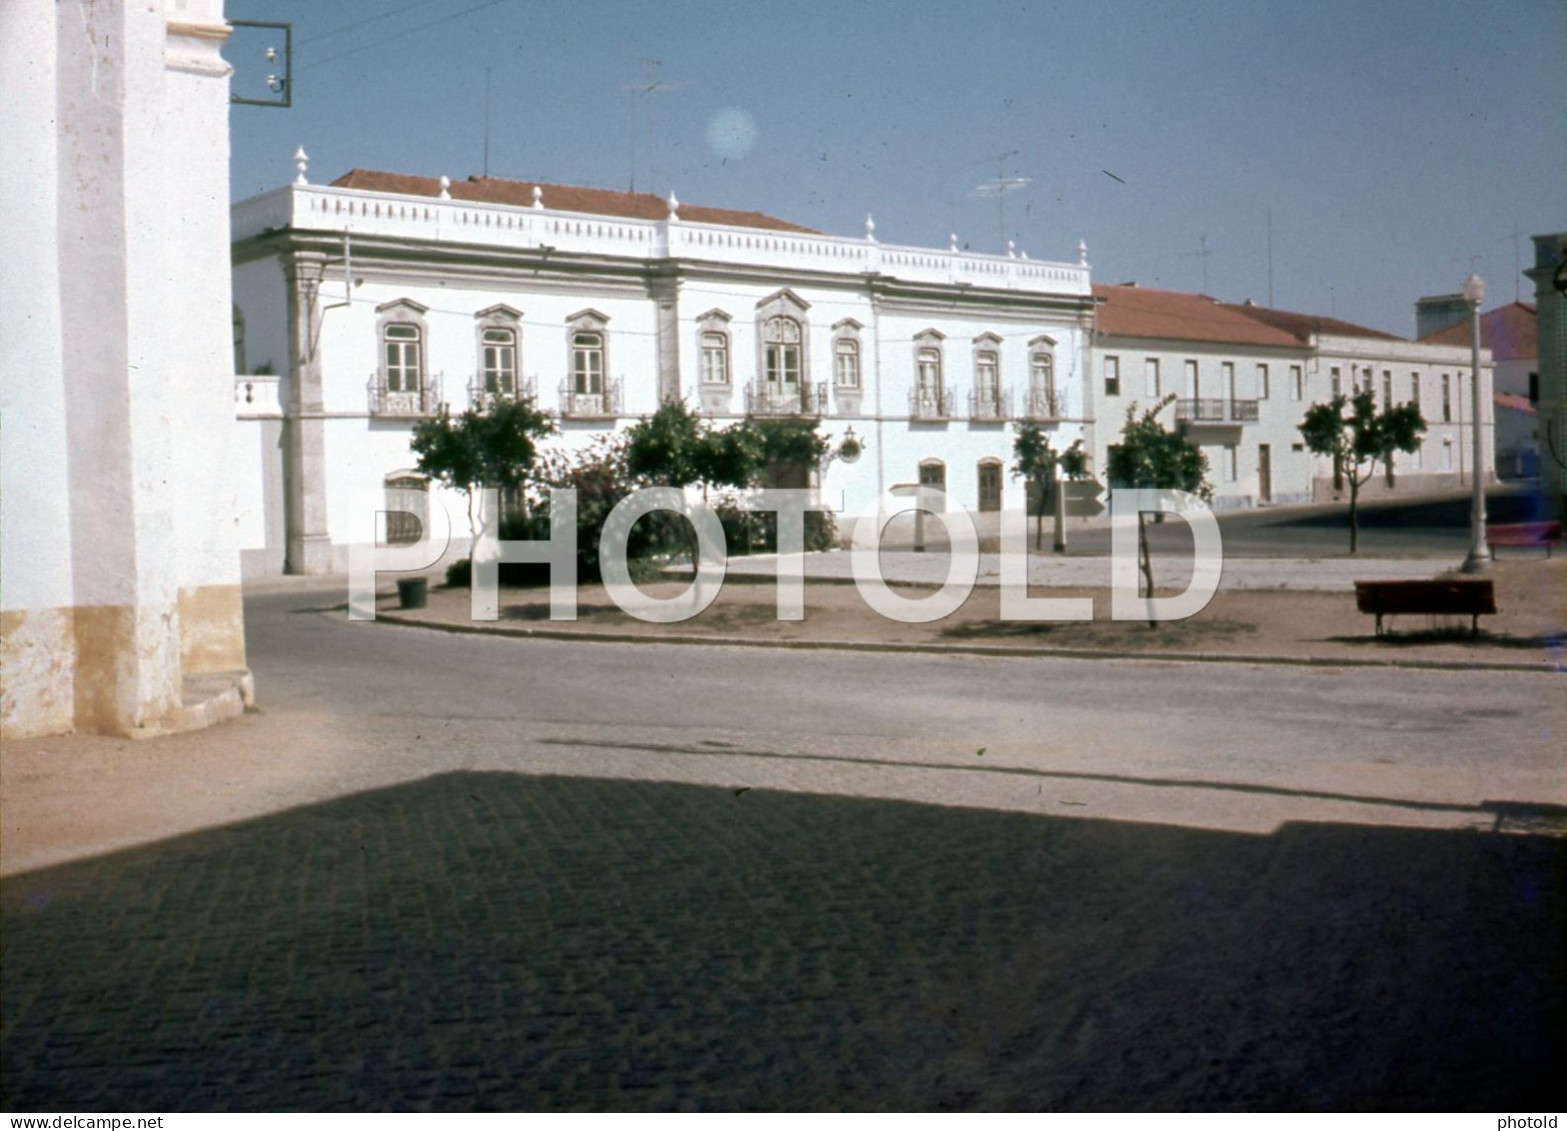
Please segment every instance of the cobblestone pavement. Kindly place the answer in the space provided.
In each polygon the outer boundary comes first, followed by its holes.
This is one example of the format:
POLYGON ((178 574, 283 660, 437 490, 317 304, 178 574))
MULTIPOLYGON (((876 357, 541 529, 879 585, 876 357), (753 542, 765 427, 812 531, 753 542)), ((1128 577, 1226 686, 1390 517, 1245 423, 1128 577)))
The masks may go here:
POLYGON ((497 773, 450 773, 9 878, 1 886, 0 1090, 7 1110, 738 1108, 1442 1108, 1508 1110, 1561 1107, 1567 1047, 1561 939, 1567 935, 1563 839, 1470 832, 1295 824, 1262 836, 793 793, 497 773))

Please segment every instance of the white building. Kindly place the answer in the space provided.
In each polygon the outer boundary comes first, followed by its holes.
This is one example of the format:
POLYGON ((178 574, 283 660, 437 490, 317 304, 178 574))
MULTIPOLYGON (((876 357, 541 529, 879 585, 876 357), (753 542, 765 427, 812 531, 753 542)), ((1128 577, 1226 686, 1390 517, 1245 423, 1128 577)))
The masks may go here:
MULTIPOLYGON (((1495 437, 1499 475, 1506 476, 1531 476, 1538 475, 1542 446, 1537 407, 1540 397, 1540 378, 1537 338, 1537 312, 1534 304, 1514 301, 1481 314, 1481 341, 1494 360, 1495 437)), ((1429 313, 1427 304, 1437 305, 1442 313, 1452 310, 1448 295, 1433 299, 1421 299, 1417 304, 1422 342, 1468 346, 1472 330, 1470 313, 1466 303, 1453 322, 1429 313)))
POLYGON ((349 501, 383 489, 396 508, 418 509, 425 486, 413 472, 409 441, 413 425, 447 403, 456 412, 496 392, 526 392, 558 414, 562 445, 580 445, 680 397, 721 423, 749 414, 802 416, 838 444, 851 428, 864 445, 861 459, 830 461, 820 484, 831 497, 841 490, 849 515, 868 513, 884 489, 917 481, 943 486, 956 503, 980 511, 1023 506, 1023 490, 1009 475, 1014 419, 1036 418, 1053 433, 1058 450, 1083 437, 1090 418, 1087 343, 1094 305, 1086 261, 1058 263, 880 243, 870 220, 859 239, 824 235, 759 213, 695 207, 647 195, 482 178, 459 182, 356 170, 328 186, 309 184, 302 154, 296 183, 236 204, 232 210, 238 413, 243 431, 241 535, 247 573, 324 572, 345 569, 348 545, 366 528, 349 501))
POLYGON ((1567 511, 1567 231, 1534 236, 1535 265, 1524 273, 1534 282, 1538 321, 1539 429, 1543 445, 1541 456, 1541 493, 1549 513, 1560 520, 1567 511))
MULTIPOLYGON (((1419 451, 1395 458, 1393 483, 1379 475, 1363 493, 1456 488, 1467 482, 1473 416, 1469 347, 1411 341, 1343 321, 1214 300, 1208 296, 1123 285, 1093 287, 1099 305, 1090 368, 1098 376, 1089 394, 1095 467, 1102 468, 1131 405, 1145 407, 1164 396, 1175 395, 1168 420, 1181 420, 1208 457, 1215 508, 1324 501, 1336 496, 1331 460, 1307 452, 1297 429, 1310 405, 1370 387, 1381 405, 1414 401, 1429 425, 1419 451)), ((1483 475, 1492 478, 1491 413, 1482 417, 1483 475)), ((1490 405, 1490 358, 1483 352, 1481 405, 1490 405)))
POLYGON ((0 222, 7 268, 0 278, 0 416, 5 420, 0 475, 0 735, 11 738, 76 730, 141 735, 198 725, 240 710, 247 691, 233 477, 227 209, 229 68, 218 52, 228 33, 220 0, 6 0, 0 7, 0 222))

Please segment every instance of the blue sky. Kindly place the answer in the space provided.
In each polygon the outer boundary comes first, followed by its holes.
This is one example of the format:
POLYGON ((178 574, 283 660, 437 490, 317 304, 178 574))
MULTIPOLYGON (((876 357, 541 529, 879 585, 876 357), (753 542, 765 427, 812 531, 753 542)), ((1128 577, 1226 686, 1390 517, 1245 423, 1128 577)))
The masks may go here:
MULTIPOLYGON (((949 232, 976 251, 1002 250, 1002 232, 1033 258, 1070 259, 1086 239, 1096 280, 1201 290, 1206 236, 1208 292, 1227 300, 1268 301, 1268 217, 1271 210, 1274 304, 1410 335, 1417 296, 1458 290, 1473 264, 1488 283, 1487 307, 1514 298, 1514 225, 1526 268, 1530 235, 1567 228, 1567 4, 1561 0, 1277 3, 961 2, 646 3, 543 0, 226 0, 229 18, 292 22, 296 48, 292 109, 233 108, 233 195, 239 199, 288 181, 297 144, 309 151, 311 180, 328 181, 355 166, 459 179, 484 170, 485 74, 489 73, 491 175, 675 193, 685 202, 760 210, 835 234, 859 235, 870 211, 882 241, 945 247, 949 232), (1030 180, 998 202, 973 191, 999 171, 994 156, 1014 149, 1004 173, 1030 180), (674 88, 649 97, 624 90, 649 73, 674 88)), ((244 31, 229 44, 238 91, 264 78, 260 33, 244 31)))

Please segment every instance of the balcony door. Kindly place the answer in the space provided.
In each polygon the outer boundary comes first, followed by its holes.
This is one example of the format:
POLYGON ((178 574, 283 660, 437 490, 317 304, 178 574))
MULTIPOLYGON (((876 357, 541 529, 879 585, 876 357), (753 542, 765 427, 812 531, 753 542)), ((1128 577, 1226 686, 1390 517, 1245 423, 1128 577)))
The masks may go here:
POLYGON ((801 331, 799 323, 789 317, 777 316, 767 320, 764 329, 764 365, 767 397, 773 408, 798 407, 801 385, 801 331))

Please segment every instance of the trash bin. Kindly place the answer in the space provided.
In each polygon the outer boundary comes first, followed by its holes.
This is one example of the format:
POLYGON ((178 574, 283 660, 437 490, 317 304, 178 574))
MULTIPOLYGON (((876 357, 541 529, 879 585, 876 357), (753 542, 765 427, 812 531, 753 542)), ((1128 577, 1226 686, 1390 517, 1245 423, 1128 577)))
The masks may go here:
POLYGON ((397 583, 400 607, 406 609, 424 608, 427 603, 427 592, 428 580, 423 577, 399 579, 397 583))

